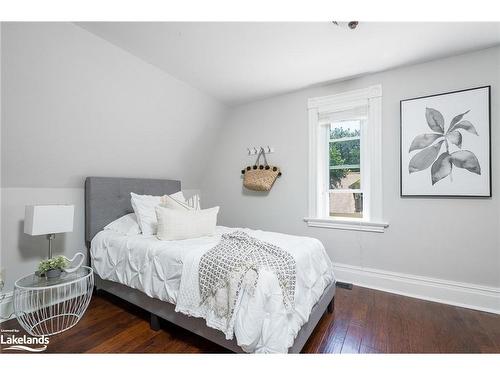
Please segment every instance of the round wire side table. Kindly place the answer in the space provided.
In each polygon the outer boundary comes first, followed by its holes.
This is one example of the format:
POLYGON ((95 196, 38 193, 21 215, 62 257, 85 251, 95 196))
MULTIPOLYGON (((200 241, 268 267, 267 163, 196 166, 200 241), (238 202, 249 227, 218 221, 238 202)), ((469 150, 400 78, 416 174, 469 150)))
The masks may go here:
POLYGON ((30 334, 34 336, 50 336, 68 330, 78 323, 85 312, 90 302, 94 285, 94 278, 93 271, 90 267, 82 266, 77 271, 70 273, 63 273, 58 279, 51 279, 37 276, 33 274, 19 279, 15 282, 14 293, 14 311, 21 326, 30 334))

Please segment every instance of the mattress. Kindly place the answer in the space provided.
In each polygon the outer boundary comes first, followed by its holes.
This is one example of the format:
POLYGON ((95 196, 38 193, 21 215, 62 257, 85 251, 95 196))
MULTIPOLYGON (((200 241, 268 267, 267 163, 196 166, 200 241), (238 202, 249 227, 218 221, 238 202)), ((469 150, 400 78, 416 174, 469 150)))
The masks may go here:
POLYGON ((94 270, 103 279, 120 283, 141 291, 147 295, 176 305, 176 311, 192 316, 204 318, 208 326, 223 331, 228 339, 235 335, 238 345, 248 352, 286 352, 293 342, 302 325, 308 320, 310 312, 327 286, 334 282, 333 266, 321 242, 313 238, 256 230, 218 226, 214 236, 178 241, 160 241, 154 236, 127 236, 108 230, 101 231, 92 240, 90 253, 94 270), (235 313, 234 329, 226 330, 220 320, 204 307, 199 305, 197 265, 201 255, 218 244, 222 234, 231 232, 241 230, 258 239, 274 244, 289 252, 295 258, 297 271, 294 312, 286 311, 283 305, 281 290, 274 275, 269 272, 263 271, 253 294, 243 293, 235 313))

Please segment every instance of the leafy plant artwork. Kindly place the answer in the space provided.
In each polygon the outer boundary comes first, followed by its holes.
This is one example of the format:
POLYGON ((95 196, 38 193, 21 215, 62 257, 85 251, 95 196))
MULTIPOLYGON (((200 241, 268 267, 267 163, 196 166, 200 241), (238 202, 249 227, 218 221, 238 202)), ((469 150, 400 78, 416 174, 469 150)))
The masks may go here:
POLYGON ((461 131, 466 131, 477 136, 479 135, 471 122, 462 118, 468 114, 470 110, 455 116, 451 121, 447 131, 445 133, 445 121, 443 116, 438 110, 431 108, 426 108, 425 116, 428 126, 433 132, 419 135, 415 137, 410 146, 409 153, 417 150, 421 150, 412 157, 409 163, 409 174, 431 168, 431 180, 433 185, 448 176, 452 182, 452 171, 454 167, 458 168, 462 168, 479 175, 481 174, 481 168, 478 160, 474 153, 468 150, 462 150, 462 140, 463 136, 461 131), (445 151, 439 155, 443 144, 445 145, 445 151), (457 150, 452 152, 454 146, 457 150))

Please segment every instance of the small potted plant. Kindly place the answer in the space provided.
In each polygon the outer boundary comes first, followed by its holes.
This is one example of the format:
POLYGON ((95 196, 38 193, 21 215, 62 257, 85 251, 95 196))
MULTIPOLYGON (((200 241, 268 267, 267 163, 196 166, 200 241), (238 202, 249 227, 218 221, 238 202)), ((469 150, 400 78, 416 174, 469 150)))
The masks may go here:
POLYGON ((68 259, 63 256, 59 256, 49 259, 42 260, 39 264, 37 274, 39 276, 45 276, 48 278, 56 278, 60 276, 64 269, 64 268, 68 267, 69 263, 68 259))

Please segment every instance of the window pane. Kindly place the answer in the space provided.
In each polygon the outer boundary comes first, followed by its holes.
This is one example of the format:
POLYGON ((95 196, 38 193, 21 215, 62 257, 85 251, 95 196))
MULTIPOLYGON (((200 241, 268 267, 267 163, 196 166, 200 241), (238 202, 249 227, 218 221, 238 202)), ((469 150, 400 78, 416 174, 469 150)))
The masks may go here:
POLYGON ((351 168, 347 169, 330 169, 330 189, 361 189, 361 177, 359 168, 351 168))
POLYGON ((361 122, 357 120, 332 123, 330 127, 329 152, 329 188, 334 191, 329 194, 329 210, 330 216, 359 218, 363 218, 363 195, 359 191, 361 188, 361 177, 360 146, 361 122), (352 190, 358 190, 355 192, 336 192, 335 189, 352 190))
POLYGON ((330 127, 330 139, 340 139, 348 137, 360 136, 360 127, 361 125, 359 120, 353 120, 351 121, 344 121, 332 123, 330 127))
POLYGON ((362 193, 351 193, 330 192, 329 197, 330 208, 329 210, 330 216, 337 217, 344 217, 363 218, 363 197, 362 193))
POLYGON ((360 189, 361 176, 360 173, 360 140, 358 139, 345 141, 331 142, 329 146, 329 168, 330 170, 329 189, 360 189))

